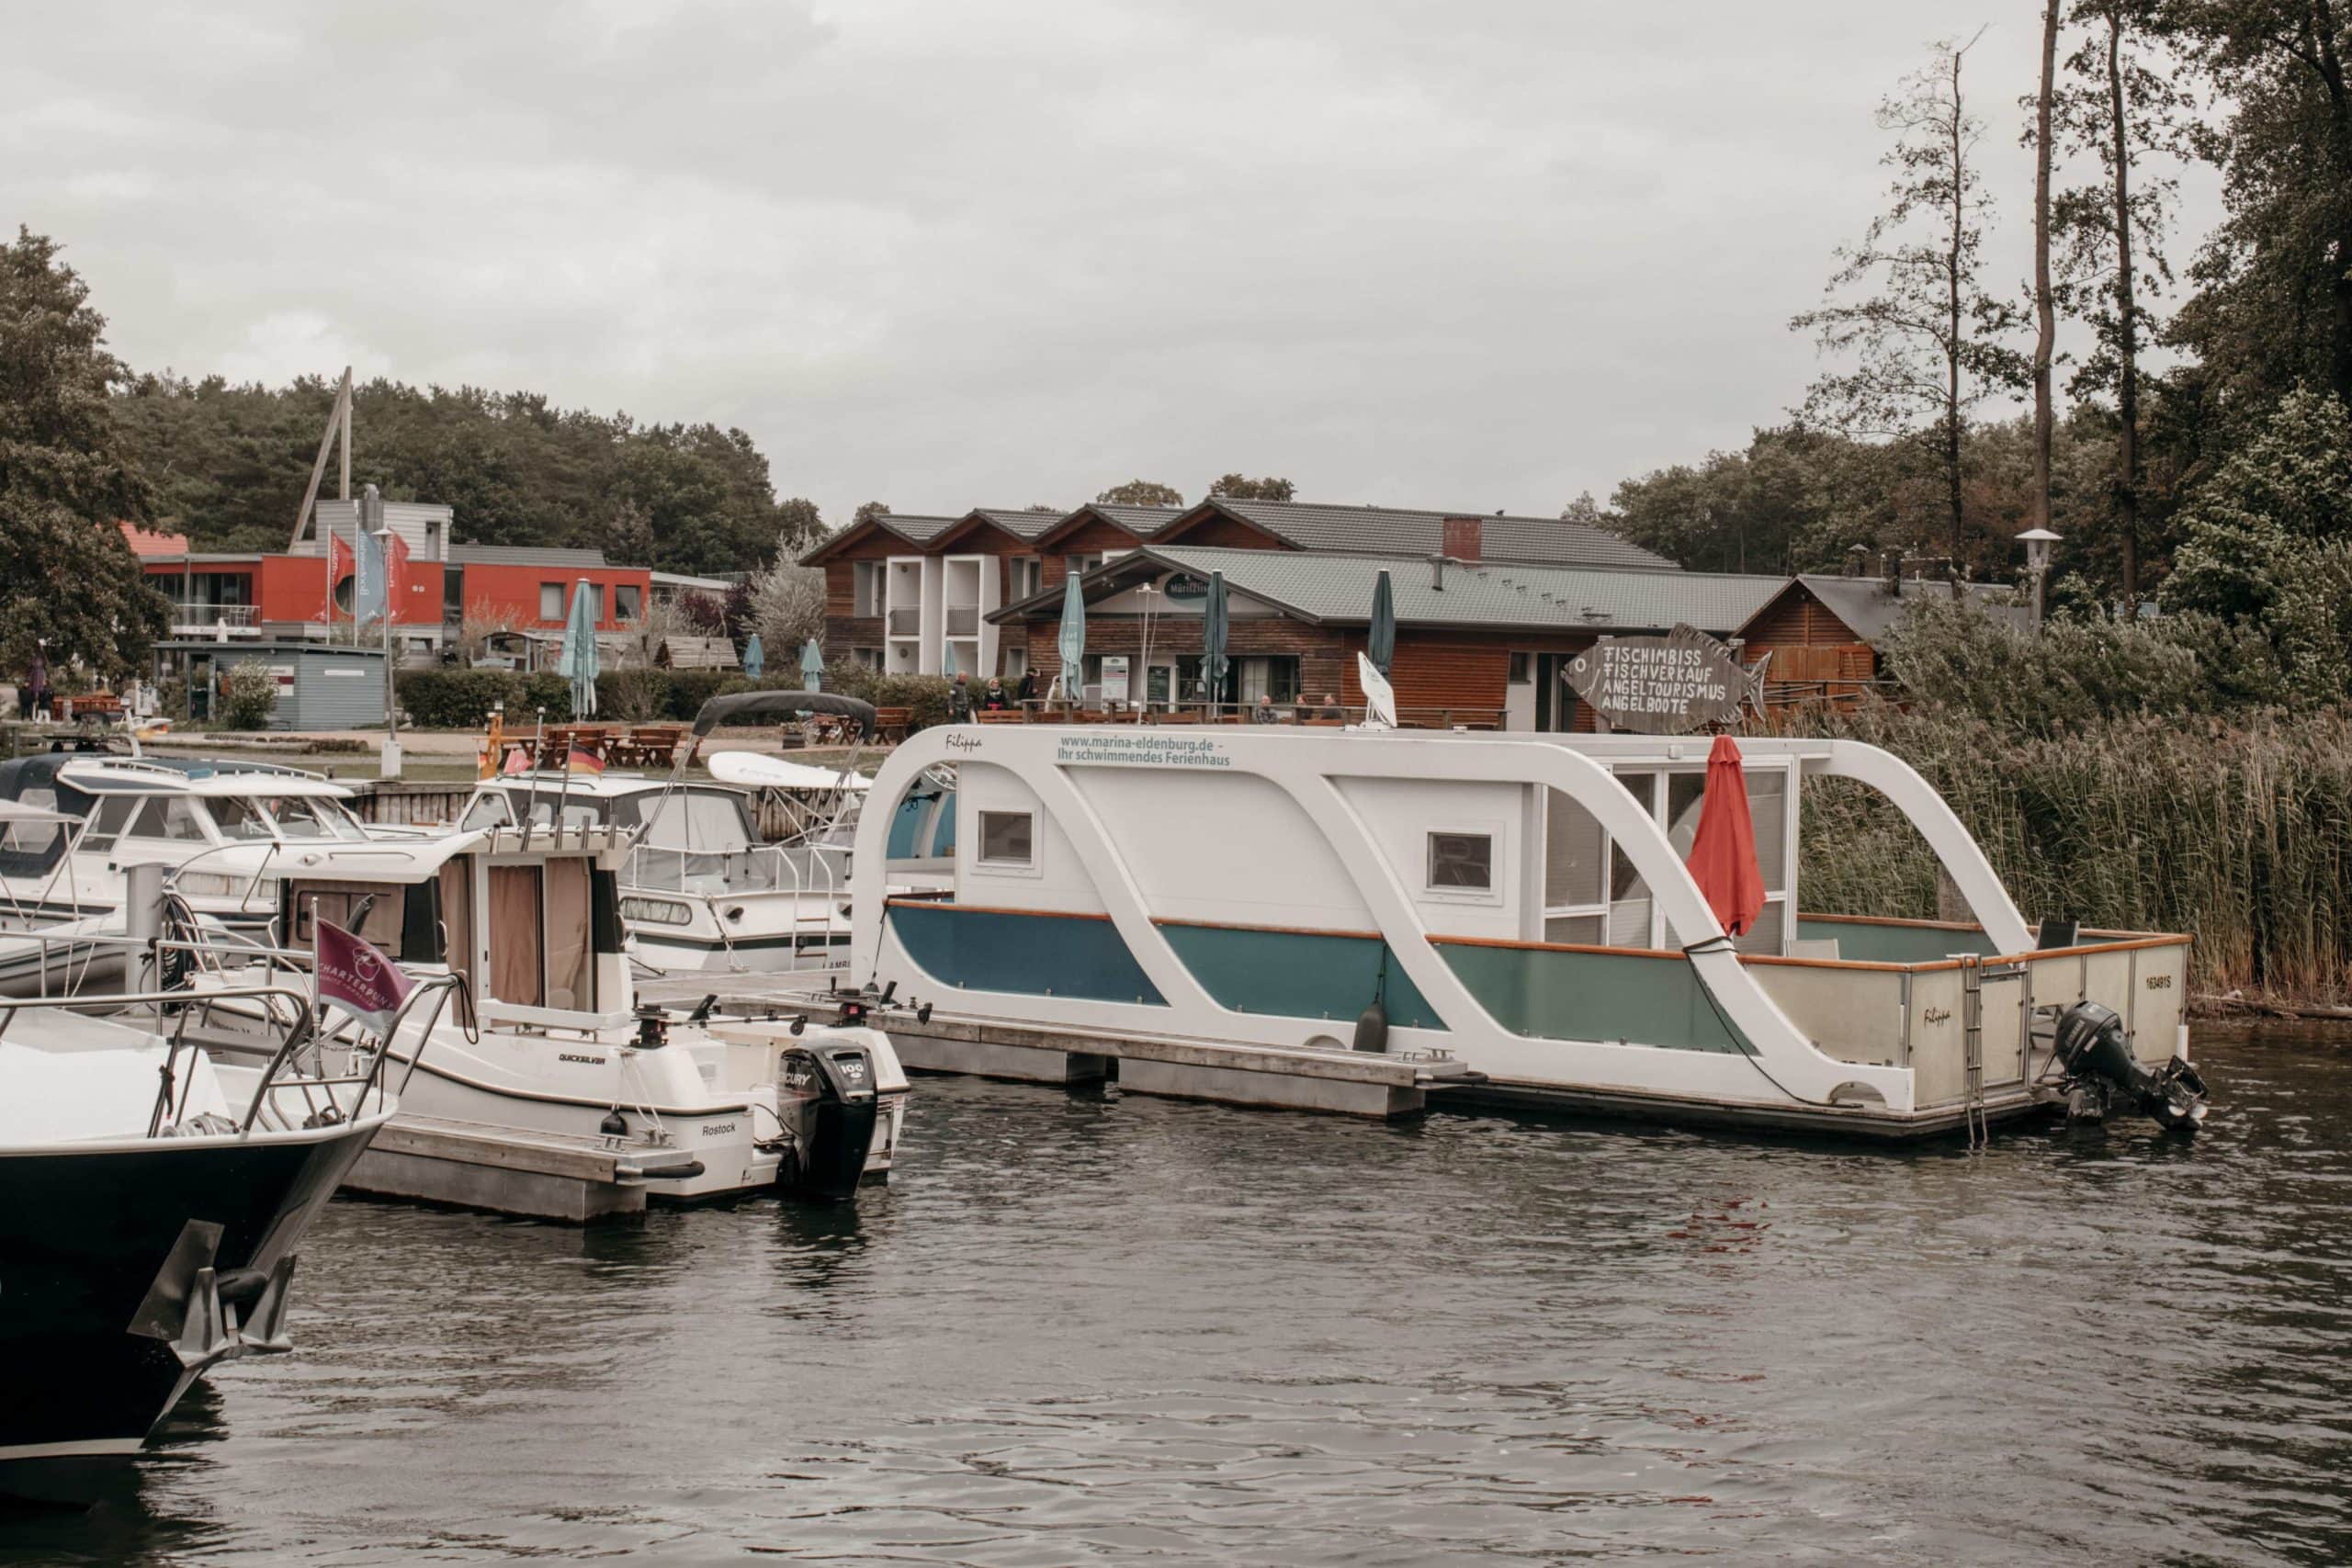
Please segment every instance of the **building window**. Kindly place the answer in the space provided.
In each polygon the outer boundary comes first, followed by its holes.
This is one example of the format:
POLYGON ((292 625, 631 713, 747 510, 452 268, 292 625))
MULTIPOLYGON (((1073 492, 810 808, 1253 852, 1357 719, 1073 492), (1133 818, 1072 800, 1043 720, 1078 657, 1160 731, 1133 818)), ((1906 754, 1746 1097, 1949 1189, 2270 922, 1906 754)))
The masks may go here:
POLYGON ((1013 556, 1012 560, 1012 601, 1016 604, 1041 592, 1046 587, 1046 563, 1043 556, 1013 556))
POLYGON ((1428 887, 1432 891, 1490 891, 1492 886, 1492 840, 1490 835, 1431 831, 1428 836, 1428 887))
POLYGON ((1001 649, 1002 677, 1016 681, 1025 674, 1028 669, 1027 650, 1025 647, 1007 647, 1001 649))
POLYGON ((1529 652, 1514 651, 1509 654, 1508 682, 1511 684, 1530 684, 1533 679, 1532 670, 1532 657, 1529 652))
POLYGON ((1064 556, 1064 562, 1067 571, 1072 575, 1080 575, 1102 563, 1105 558, 1102 552, 1082 554, 1072 554, 1064 556))
POLYGON ((854 648, 851 651, 852 662, 858 668, 870 671, 878 671, 882 668, 883 659, 882 650, 876 648, 854 648))
POLYGON ((590 607, 589 619, 592 625, 604 623, 604 590, 602 585, 586 583, 574 588, 575 596, 584 597, 590 607))
POLYGON ((1295 656, 1254 656, 1235 660, 1238 683, 1238 702, 1254 705, 1261 695, 1279 705, 1295 701, 1300 690, 1300 660, 1295 656))
POLYGON ((564 618, 564 585, 560 582, 543 582, 540 589, 539 603, 539 620, 557 623, 564 618))
POLYGON ((853 587, 853 615, 861 617, 879 616, 883 612, 883 564, 876 561, 857 561, 852 565, 853 587))
POLYGON ((980 864, 1027 867, 1033 863, 1033 817, 1027 812, 979 811, 978 816, 980 851, 978 858, 980 864))
POLYGON ((637 622, 642 618, 643 607, 643 589, 631 583, 615 586, 614 594, 615 617, 621 622, 637 622))

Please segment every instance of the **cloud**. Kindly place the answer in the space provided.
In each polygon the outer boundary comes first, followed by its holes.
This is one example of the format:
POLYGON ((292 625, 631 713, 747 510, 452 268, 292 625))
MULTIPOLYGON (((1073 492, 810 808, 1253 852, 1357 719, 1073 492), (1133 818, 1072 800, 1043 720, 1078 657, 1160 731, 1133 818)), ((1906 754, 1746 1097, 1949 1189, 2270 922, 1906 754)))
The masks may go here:
MULTIPOLYGON (((1860 231, 1883 183, 1870 109, 1951 18, 1917 0, 1634 7, 1582 4, 1045 0, 1033 4, 318 6, 227 0, 208 8, 89 4, 18 15, 0 73, 0 210, 65 242, 133 365, 279 380, 356 363, 414 381, 536 389, 569 404, 743 425, 771 457, 780 491, 814 496, 832 519, 876 497, 910 511, 1078 500, 1138 473, 1197 492, 1228 468, 1286 474, 1315 498, 1542 511, 1643 468, 1737 442, 1795 400, 1814 364, 1784 321, 1815 299, 1834 245, 1860 231)), ((2027 17, 1995 28, 1975 56, 1992 167, 2015 214, 2027 190, 2014 99, 2031 85, 2035 40, 2027 17)), ((2023 276, 2021 227, 1997 237, 2023 276)))

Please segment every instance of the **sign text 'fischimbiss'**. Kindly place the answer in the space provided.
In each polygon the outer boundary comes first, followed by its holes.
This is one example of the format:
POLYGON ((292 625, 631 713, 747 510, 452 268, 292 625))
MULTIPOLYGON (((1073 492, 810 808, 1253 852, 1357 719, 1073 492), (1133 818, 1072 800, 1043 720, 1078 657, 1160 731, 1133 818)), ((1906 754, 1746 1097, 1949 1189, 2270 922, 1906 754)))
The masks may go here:
POLYGON ((1652 734, 1684 733, 1735 720, 1749 692, 1749 678, 1730 649, 1714 637, 1688 626, 1678 626, 1667 636, 1607 638, 1570 660, 1562 670, 1562 678, 1613 728, 1652 734))

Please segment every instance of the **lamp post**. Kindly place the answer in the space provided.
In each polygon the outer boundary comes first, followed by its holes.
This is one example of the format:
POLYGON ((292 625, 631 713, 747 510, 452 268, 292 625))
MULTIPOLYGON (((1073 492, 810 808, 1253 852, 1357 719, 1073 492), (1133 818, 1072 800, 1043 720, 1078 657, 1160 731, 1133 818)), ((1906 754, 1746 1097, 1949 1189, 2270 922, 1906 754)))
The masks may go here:
MULTIPOLYGON (((380 752, 379 778, 389 780, 400 779, 402 770, 402 756, 398 732, 397 693, 393 626, 396 611, 390 577, 393 538, 378 487, 370 483, 363 489, 360 526, 377 540, 383 619, 382 644, 385 667, 386 735, 380 752)), ((355 642, 357 637, 357 607, 355 604, 355 642)))
POLYGON ((2047 528, 2034 527, 2021 532, 2016 536, 2027 546, 2028 569, 2031 582, 2030 627, 2036 637, 2041 633, 2044 615, 2044 591, 2053 545, 2063 537, 2047 528))

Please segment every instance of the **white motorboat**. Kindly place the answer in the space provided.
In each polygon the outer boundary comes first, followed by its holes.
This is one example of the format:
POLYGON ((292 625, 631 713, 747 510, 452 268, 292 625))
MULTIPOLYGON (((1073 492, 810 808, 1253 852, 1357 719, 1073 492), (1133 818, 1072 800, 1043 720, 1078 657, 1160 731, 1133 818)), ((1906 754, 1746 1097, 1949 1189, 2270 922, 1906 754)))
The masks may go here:
POLYGON ((276 872, 288 857, 315 845, 360 843, 390 836, 361 823, 345 804, 351 791, 316 774, 267 763, 212 761, 66 751, 39 754, 0 762, 0 799, 74 818, 16 834, 0 846, 0 931, 25 931, 119 915, 124 900, 124 871, 132 864, 153 863, 168 868, 176 893, 195 910, 235 930, 263 934, 277 908, 276 872))
MULTIPOLYGON (((621 1155, 655 1201, 691 1201, 779 1189, 840 1199, 864 1181, 887 1179, 904 1122, 908 1083, 885 1032, 865 1023, 793 1032, 701 1009, 640 1007, 620 924, 620 874, 634 848, 628 831, 575 818, 563 827, 479 829, 420 840, 318 843, 286 856, 277 868, 277 925, 285 953, 300 964, 322 919, 358 933, 409 975, 460 977, 480 1027, 450 1011, 420 1041, 396 1037, 386 1049, 402 1066, 402 1125, 435 1123, 591 1141, 621 1155)), ((257 1049, 271 1021, 251 1010, 232 1028, 229 1010, 215 1010, 204 1039, 218 1049, 257 1049)), ((198 989, 243 983, 233 949, 226 964, 208 964, 187 981, 198 989)))
POLYGON ((1485 1077, 1465 1097, 1643 1116, 1898 1139, 1969 1129, 2065 1101, 2135 1105, 2168 1126, 2192 1127, 2204 1111, 2183 1028, 2188 936, 2030 926, 1955 814, 1914 771, 1885 750, 1848 739, 1769 738, 1738 742, 1760 902, 1742 935, 1730 936, 1685 862, 1708 787, 1706 738, 1031 725, 929 729, 899 747, 880 770, 855 842, 852 976, 975 1024, 1233 1043, 1445 1055, 1485 1077), (1884 794, 1924 837, 1973 914, 1951 923, 1802 909, 1799 791, 1812 779, 1844 780, 1884 794), (952 879, 935 894, 897 892, 893 822, 953 768, 952 879))
MULTIPOLYGON (((209 1368, 228 1358, 290 1349, 285 1321, 297 1255, 310 1224, 397 1105, 373 1068, 334 1078, 294 1071, 303 1023, 266 1055, 245 1065, 221 1061, 136 1017, 93 1018, 58 998, 0 1004, 0 1494, 86 1502, 107 1472, 140 1450, 161 1419, 209 1368)), ((242 987, 218 1001, 285 1005, 305 1018, 298 993, 242 987)), ((136 1009, 141 998, 117 995, 111 1005, 136 1009)))

